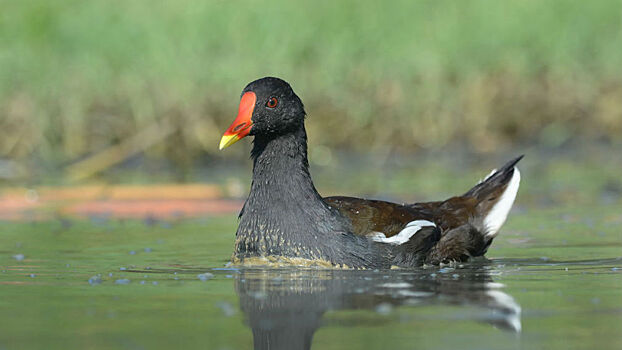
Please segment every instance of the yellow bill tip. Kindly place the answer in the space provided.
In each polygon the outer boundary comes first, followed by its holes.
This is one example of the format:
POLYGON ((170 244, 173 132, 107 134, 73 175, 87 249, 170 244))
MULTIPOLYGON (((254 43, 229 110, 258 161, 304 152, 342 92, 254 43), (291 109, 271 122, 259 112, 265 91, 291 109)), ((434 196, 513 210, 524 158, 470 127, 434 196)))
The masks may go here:
POLYGON ((236 135, 235 134, 233 135, 223 135, 220 142, 219 146, 219 150, 221 150, 235 143, 241 139, 236 135))

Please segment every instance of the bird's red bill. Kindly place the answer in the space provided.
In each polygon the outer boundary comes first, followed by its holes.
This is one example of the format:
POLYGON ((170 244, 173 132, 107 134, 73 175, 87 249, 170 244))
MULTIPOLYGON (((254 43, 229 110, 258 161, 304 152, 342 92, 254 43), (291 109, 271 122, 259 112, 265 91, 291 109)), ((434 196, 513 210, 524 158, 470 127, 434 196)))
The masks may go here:
POLYGON ((219 147, 221 150, 233 144, 248 135, 252 125, 252 121, 251 119, 256 101, 256 95, 252 92, 247 92, 242 95, 239 107, 237 117, 225 132, 220 142, 219 147))

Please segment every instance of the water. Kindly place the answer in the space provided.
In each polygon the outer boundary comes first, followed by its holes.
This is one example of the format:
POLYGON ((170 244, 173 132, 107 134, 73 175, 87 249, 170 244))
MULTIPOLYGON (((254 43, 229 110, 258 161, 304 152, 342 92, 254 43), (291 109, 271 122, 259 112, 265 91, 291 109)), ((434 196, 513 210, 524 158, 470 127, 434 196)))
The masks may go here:
POLYGON ((481 259, 464 265, 408 270, 370 271, 327 270, 304 268, 238 268, 226 266, 232 247, 236 216, 169 222, 120 221, 109 219, 0 224, 0 349, 207 349, 301 349, 310 346, 314 349, 617 349, 622 348, 622 216, 614 206, 517 209, 488 253, 489 260, 481 259))

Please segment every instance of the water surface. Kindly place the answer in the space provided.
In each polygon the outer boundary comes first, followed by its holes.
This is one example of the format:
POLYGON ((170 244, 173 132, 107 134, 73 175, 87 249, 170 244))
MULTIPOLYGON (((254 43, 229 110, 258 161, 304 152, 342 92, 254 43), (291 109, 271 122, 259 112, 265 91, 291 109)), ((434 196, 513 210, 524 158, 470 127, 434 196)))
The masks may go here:
POLYGON ((302 268, 235 268, 228 265, 236 222, 235 216, 171 221, 122 221, 95 217, 88 220, 58 220, 29 223, 2 223, 0 238, 0 349, 159 349, 184 348, 231 349, 303 348, 324 349, 586 349, 622 349, 622 214, 612 205, 593 207, 515 210, 485 259, 455 266, 407 270, 361 271, 302 268))

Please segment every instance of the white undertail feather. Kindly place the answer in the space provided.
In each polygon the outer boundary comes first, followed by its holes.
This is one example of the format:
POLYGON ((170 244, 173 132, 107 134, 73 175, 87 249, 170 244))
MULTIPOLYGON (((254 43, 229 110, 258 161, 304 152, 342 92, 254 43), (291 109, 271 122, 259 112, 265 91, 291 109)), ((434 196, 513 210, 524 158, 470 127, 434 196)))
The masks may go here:
POLYGON ((498 290, 490 290, 485 293, 492 299, 489 303, 489 308, 495 310, 499 309, 502 318, 506 321, 507 325, 515 332, 520 333, 522 329, 521 318, 521 307, 514 299, 514 298, 507 294, 498 290))
POLYGON ((432 222, 425 220, 414 220, 416 221, 409 222, 404 229, 403 229, 396 235, 387 238, 385 234, 381 232, 375 232, 371 237, 374 241, 379 242, 392 244, 397 245, 405 243, 409 241, 411 237, 424 227, 429 226, 437 226, 432 222))
POLYGON ((482 183, 487 180, 493 175, 497 172, 497 169, 493 169, 486 177, 478 182, 478 184, 482 183))
POLYGON ((505 221, 510 210, 513 204, 517 194, 520 182, 520 171, 515 166, 513 175, 501 197, 484 219, 484 227, 486 231, 485 235, 489 238, 494 238, 505 221))

